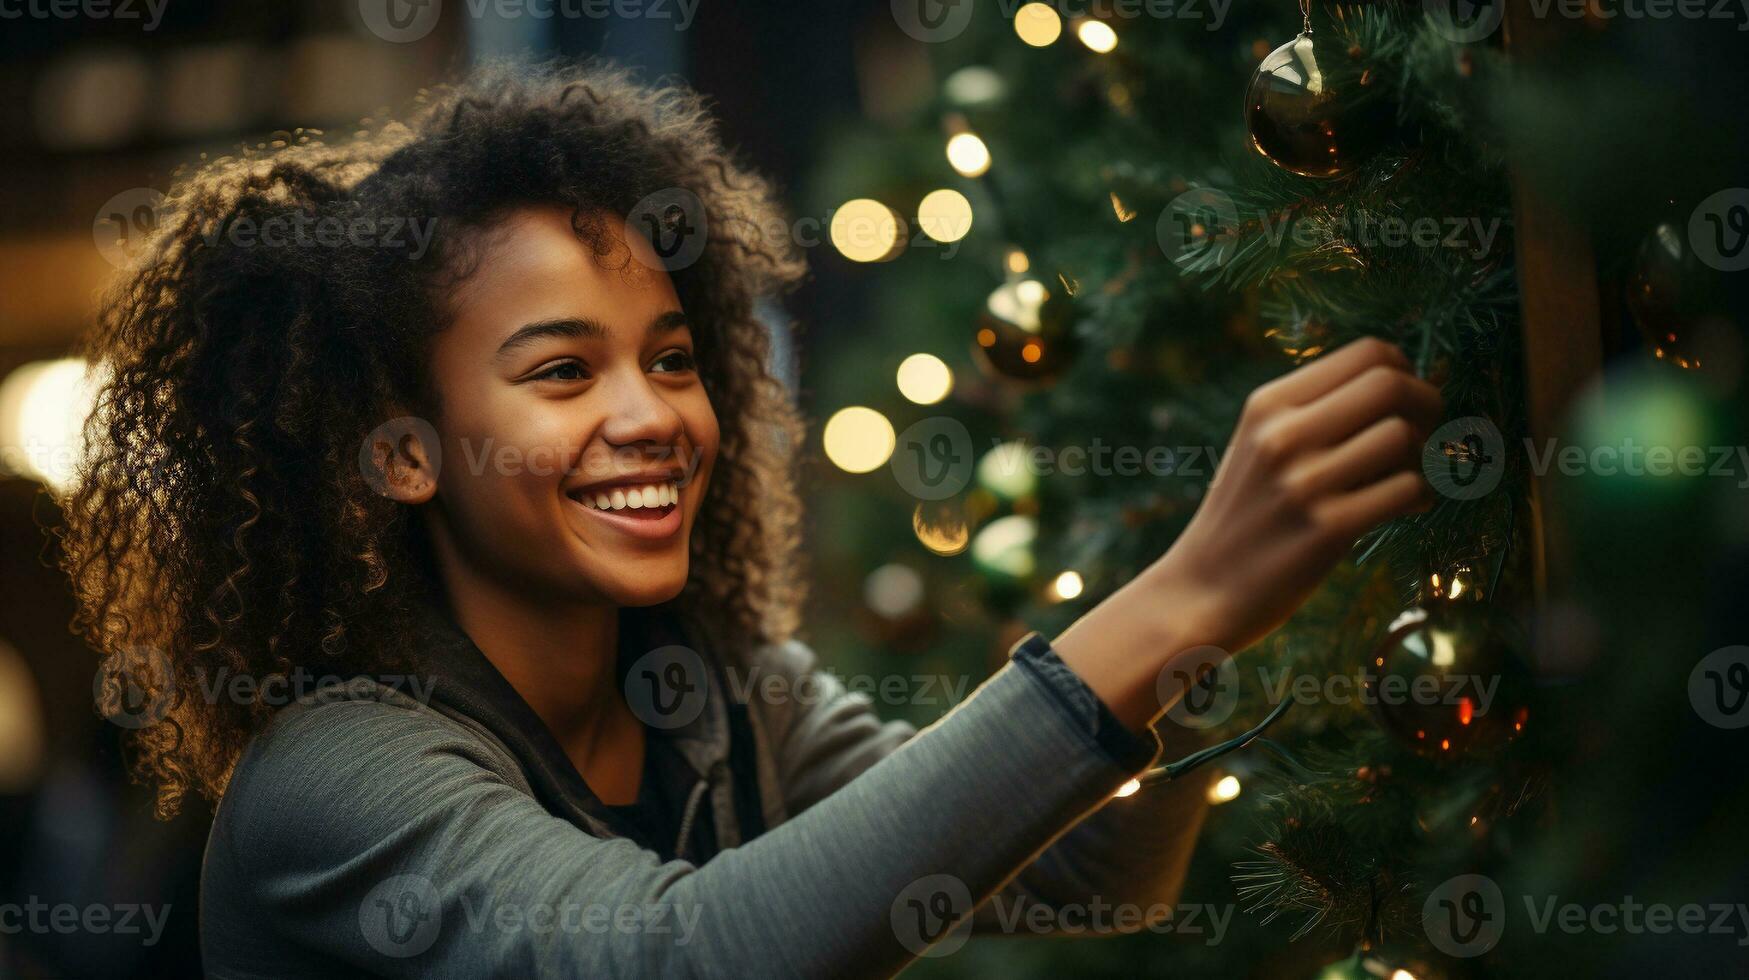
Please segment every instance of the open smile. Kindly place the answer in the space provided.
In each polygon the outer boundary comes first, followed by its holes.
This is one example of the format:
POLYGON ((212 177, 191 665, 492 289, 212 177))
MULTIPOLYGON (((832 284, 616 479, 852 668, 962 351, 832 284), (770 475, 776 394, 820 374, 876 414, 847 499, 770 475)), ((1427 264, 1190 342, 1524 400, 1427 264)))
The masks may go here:
POLYGON ((639 485, 585 488, 571 492, 566 495, 595 519, 623 533, 646 540, 661 540, 675 535, 681 528, 680 489, 676 482, 670 481, 639 485))

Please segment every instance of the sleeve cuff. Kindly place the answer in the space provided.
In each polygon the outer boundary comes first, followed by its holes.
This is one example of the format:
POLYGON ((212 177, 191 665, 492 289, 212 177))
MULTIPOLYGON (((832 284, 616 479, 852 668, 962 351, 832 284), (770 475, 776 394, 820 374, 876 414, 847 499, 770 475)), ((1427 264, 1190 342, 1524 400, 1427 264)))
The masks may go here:
POLYGON ((1143 734, 1133 733, 1119 722, 1109 709, 1061 659, 1047 640, 1034 631, 1017 643, 1010 654, 1012 660, 1023 667, 1052 692, 1054 701, 1064 712, 1077 729, 1085 733, 1114 764, 1126 772, 1138 773, 1149 767, 1163 750, 1157 735, 1150 730, 1143 734))

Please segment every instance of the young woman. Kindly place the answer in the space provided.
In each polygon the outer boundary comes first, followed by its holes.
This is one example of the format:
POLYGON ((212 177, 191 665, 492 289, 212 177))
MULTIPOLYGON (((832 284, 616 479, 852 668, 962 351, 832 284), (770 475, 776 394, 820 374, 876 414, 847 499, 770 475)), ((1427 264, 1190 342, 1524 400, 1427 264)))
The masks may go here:
POLYGON ((1156 919, 1173 903, 1201 819, 1201 786, 1165 784, 1116 801, 1113 792, 1155 760, 1198 748, 1188 731, 1161 721, 1180 678, 1278 626, 1367 527, 1426 502, 1416 451, 1442 407, 1392 346, 1363 340, 1280 379, 1252 396, 1201 511, 1168 554, 1053 641, 1031 635, 974 695, 922 733, 878 720, 864 701, 845 695, 793 638, 798 590, 790 575, 799 507, 789 468, 799 423, 767 368, 767 341, 752 306, 801 272, 786 243, 760 236, 775 214, 766 186, 730 160, 695 94, 639 87, 616 70, 486 70, 429 98, 408 122, 336 147, 308 144, 209 165, 172 192, 152 248, 109 305, 91 351, 112 373, 88 429, 92 457, 67 507, 66 555, 89 637, 158 709, 137 732, 138 762, 170 814, 192 789, 218 801, 204 868, 201 927, 206 966, 215 977, 650 975, 890 975, 977 907, 975 925, 1048 921, 1024 912, 1129 905, 1156 919), (647 238, 634 211, 675 187, 696 195, 703 212, 647 238), (673 261, 673 235, 702 235, 695 259, 673 261))

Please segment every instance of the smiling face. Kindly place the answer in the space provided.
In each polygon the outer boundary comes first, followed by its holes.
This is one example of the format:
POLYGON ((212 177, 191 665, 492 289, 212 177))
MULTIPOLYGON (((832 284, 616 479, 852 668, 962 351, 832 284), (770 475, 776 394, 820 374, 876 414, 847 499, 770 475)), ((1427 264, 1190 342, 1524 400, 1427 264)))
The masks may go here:
POLYGON ((718 448, 718 423, 693 361, 693 339, 672 283, 645 242, 611 219, 602 222, 613 248, 601 257, 572 230, 569 209, 553 207, 515 210, 481 237, 478 263, 451 298, 452 323, 433 342, 431 372, 441 406, 438 428, 443 462, 427 509, 437 554, 446 574, 552 599, 643 606, 674 599, 687 580, 690 538, 718 448))

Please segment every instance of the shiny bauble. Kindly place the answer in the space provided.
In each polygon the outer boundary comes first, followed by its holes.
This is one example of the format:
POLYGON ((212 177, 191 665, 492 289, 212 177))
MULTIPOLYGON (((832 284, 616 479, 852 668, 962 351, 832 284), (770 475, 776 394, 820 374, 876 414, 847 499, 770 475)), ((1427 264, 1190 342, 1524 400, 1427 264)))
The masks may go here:
POLYGON ((1366 670, 1366 698, 1382 728, 1421 755, 1441 759, 1464 759, 1492 755, 1523 732, 1528 722, 1532 672, 1517 638, 1517 629, 1485 602, 1436 598, 1397 617, 1366 670))
POLYGON ((1655 357, 1684 370, 1703 370, 1711 360, 1741 360, 1741 342, 1732 343, 1722 284, 1723 275, 1704 263, 1696 254, 1679 223, 1667 222, 1656 225, 1636 251, 1625 280, 1625 303, 1636 328, 1655 357))
POLYGON ((1019 276, 1010 278, 990 294, 978 321, 973 343, 980 365, 995 375, 1009 381, 1040 386, 1054 382, 1073 363, 1078 345, 1073 329, 1075 310, 1072 298, 1062 288, 1052 288, 1036 278, 1019 276))
POLYGON ((1245 115, 1252 145, 1262 155, 1284 169, 1308 177, 1328 178, 1346 175, 1374 153, 1394 130, 1394 105, 1357 57, 1322 35, 1306 32, 1275 50, 1263 60, 1252 77, 1246 96, 1245 115))

